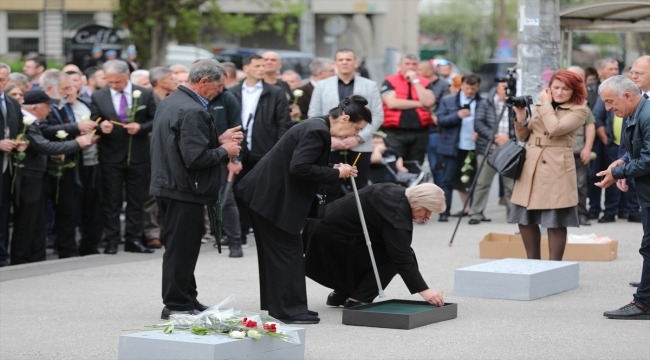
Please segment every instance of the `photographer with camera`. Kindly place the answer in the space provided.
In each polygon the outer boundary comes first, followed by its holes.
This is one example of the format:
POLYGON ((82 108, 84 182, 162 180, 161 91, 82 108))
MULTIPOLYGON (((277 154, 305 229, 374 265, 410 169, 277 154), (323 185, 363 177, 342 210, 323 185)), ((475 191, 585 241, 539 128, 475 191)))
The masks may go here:
MULTIPOLYGON (((506 107, 506 94, 508 86, 507 78, 498 80, 505 80, 500 82, 490 92, 485 101, 481 102, 477 108, 474 124, 474 131, 479 135, 476 144, 477 164, 481 164, 487 147, 490 148, 488 154, 492 153, 496 148, 502 145, 507 141, 515 138, 514 128, 509 123, 509 113, 506 107), (498 121, 498 128, 495 135, 494 127, 498 121)), ((470 219, 468 224, 475 225, 483 221, 490 221, 482 215, 487 203, 489 193, 494 177, 497 173, 495 169, 486 165, 480 169, 474 190, 472 206, 469 212, 470 219)), ((514 185, 514 180, 503 176, 504 196, 506 200, 507 215, 509 215, 511 206, 510 199, 514 185)))
POLYGON ((583 104, 587 93, 583 81, 578 75, 566 70, 560 70, 551 77, 548 87, 541 92, 539 101, 529 115, 525 106, 527 101, 517 101, 513 108, 516 114, 515 128, 517 139, 521 141, 527 141, 525 161, 520 177, 516 180, 511 200, 512 206, 508 222, 518 224, 529 259, 541 259, 540 243, 541 237, 539 225, 548 229, 549 260, 562 260, 567 238, 567 227, 578 227, 578 214, 577 210, 578 198, 575 163, 572 149, 575 145, 573 138, 588 116, 588 110, 583 104))

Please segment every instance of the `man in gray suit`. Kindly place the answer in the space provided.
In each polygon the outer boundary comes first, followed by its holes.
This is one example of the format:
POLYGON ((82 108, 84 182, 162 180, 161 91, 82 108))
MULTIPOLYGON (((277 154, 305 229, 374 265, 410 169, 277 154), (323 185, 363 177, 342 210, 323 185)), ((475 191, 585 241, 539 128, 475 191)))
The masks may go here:
MULTIPOLYGON (((340 49, 335 55, 335 65, 339 74, 320 81, 315 86, 309 106, 308 117, 313 117, 325 115, 333 108, 338 106, 340 101, 354 94, 363 96, 369 101, 368 106, 372 113, 372 123, 366 126, 357 136, 353 136, 341 139, 332 136, 332 152, 330 156, 330 163, 340 163, 353 164, 358 154, 362 153, 357 164, 359 172, 356 181, 359 189, 368 184, 368 177, 372 147, 372 134, 376 132, 382 124, 384 117, 380 92, 376 82, 359 76, 355 76, 355 70, 358 65, 354 51, 347 49, 340 49)), ((344 183, 340 183, 335 186, 327 188, 327 202, 329 203, 346 194, 341 194, 341 188, 344 183)), ((348 182, 349 180, 340 179, 339 182, 348 182)))

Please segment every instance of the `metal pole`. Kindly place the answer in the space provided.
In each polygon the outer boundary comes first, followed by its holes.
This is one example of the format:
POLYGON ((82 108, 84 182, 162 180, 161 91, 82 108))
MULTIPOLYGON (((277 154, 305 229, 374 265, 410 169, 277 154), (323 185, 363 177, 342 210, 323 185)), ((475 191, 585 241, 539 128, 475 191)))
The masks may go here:
POLYGON ((569 30, 568 35, 568 39, 567 58, 567 67, 572 66, 572 52, 573 34, 573 30, 569 30))
POLYGON ((356 180, 352 177, 351 181, 359 214, 362 227, 368 249, 370 256, 372 265, 378 288, 379 289, 378 294, 379 298, 384 298, 385 294, 382 287, 377 268, 374 256, 372 249, 370 240, 363 212, 361 204, 360 199, 356 185, 356 180))

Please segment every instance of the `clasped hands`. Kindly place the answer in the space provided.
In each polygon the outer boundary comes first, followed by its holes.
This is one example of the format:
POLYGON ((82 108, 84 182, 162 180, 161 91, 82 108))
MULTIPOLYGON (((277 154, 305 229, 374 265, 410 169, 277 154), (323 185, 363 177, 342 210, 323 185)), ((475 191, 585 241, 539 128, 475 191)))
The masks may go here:
POLYGON ((0 140, 0 151, 6 152, 10 152, 13 150, 17 150, 15 151, 21 152, 25 151, 28 145, 28 143, 27 142, 23 140, 17 141, 9 139, 3 139, 5 140, 0 140))
POLYGON ((626 164, 623 160, 617 160, 609 166, 607 170, 601 171, 595 175, 604 178, 599 182, 595 183, 595 185, 601 188, 607 188, 616 182, 617 187, 623 192, 628 192, 628 187, 625 179, 620 179, 618 180, 613 177, 612 172, 612 168, 626 164))
POLYGON ((241 148, 240 144, 244 140, 243 134, 241 131, 241 126, 237 126, 227 130, 219 137, 219 141, 221 145, 228 153, 228 157, 230 158, 239 156, 241 148))

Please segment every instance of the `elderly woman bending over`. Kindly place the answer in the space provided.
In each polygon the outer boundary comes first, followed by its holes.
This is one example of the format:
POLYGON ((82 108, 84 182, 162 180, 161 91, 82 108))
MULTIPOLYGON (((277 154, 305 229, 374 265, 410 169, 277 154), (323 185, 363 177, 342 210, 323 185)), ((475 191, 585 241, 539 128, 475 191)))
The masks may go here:
MULTIPOLYGON (((419 270, 415 255, 411 247, 413 231, 413 222, 426 223, 433 213, 442 213, 445 209, 445 200, 443 191, 435 185, 428 183, 406 189, 395 184, 384 183, 368 186, 360 190, 359 194, 380 279, 383 288, 387 286, 395 275, 399 273, 411 293, 418 293, 429 303, 440 306, 444 304, 443 297, 428 287, 419 270)), ((328 205, 324 219, 309 220, 303 231, 303 237, 306 247, 305 259, 306 275, 322 285, 335 290, 328 296, 327 305, 336 306, 343 305, 348 308, 372 302, 379 292, 363 232, 354 194, 350 194, 328 205)))

